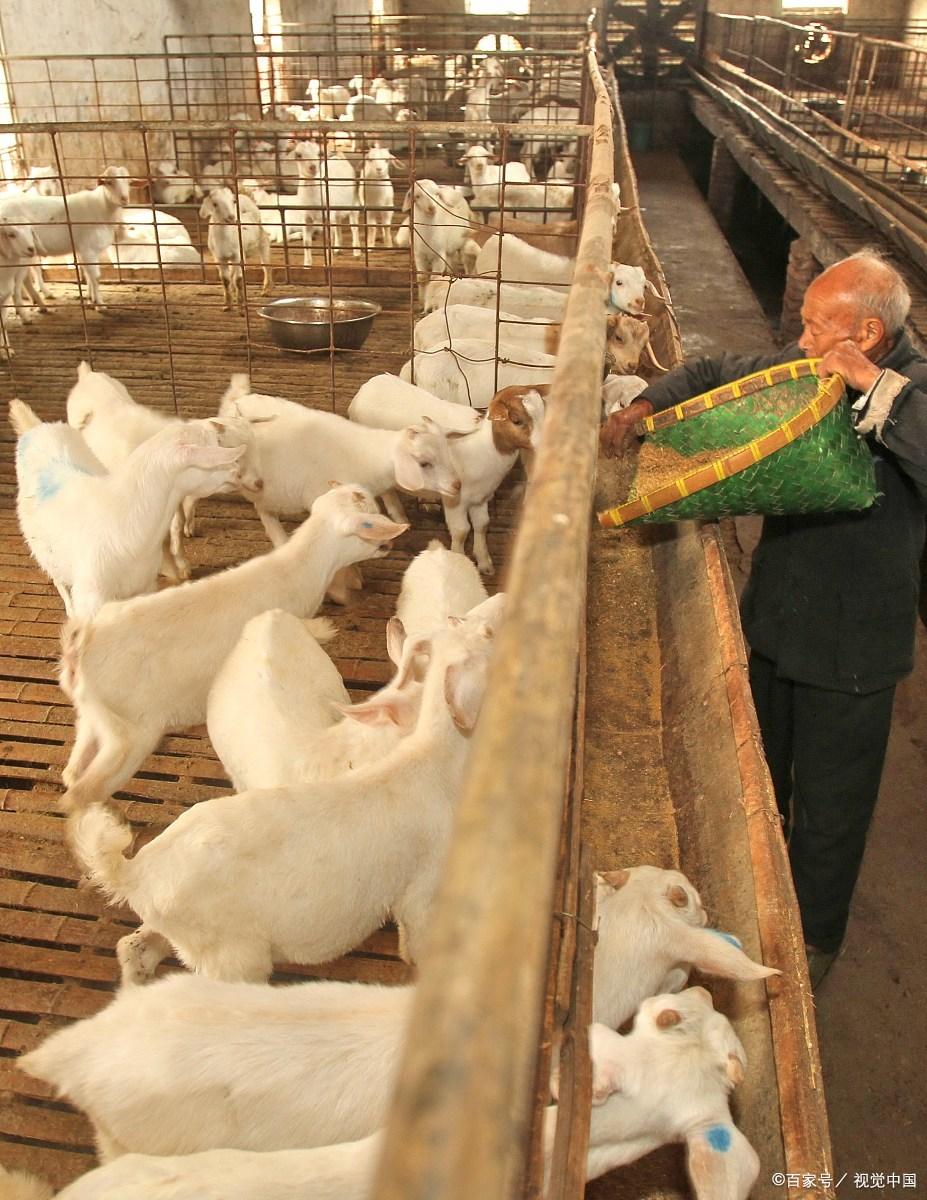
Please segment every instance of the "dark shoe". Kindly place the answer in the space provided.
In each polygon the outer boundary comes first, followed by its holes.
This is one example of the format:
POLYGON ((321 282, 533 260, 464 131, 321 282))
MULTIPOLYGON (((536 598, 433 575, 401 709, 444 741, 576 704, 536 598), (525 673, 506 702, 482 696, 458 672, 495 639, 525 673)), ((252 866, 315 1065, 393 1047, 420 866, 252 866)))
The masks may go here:
POLYGON ((815 991, 822 982, 840 953, 839 949, 831 952, 823 951, 809 944, 804 944, 807 958, 809 974, 812 990, 815 991))

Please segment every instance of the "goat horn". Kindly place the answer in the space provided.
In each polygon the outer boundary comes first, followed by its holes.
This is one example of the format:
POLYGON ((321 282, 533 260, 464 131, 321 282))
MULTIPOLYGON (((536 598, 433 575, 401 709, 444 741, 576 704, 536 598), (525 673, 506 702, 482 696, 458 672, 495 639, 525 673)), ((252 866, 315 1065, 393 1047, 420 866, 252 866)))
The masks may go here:
POLYGON ((656 357, 648 340, 646 347, 646 350, 654 367, 660 371, 668 374, 669 369, 662 366, 656 357))

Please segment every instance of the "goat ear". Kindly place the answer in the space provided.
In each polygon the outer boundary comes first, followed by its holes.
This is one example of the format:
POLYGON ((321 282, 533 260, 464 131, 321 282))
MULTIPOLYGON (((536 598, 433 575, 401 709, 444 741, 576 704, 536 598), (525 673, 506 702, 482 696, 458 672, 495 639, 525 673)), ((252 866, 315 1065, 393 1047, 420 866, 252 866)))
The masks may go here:
POLYGON ((682 886, 677 884, 669 887, 666 891, 666 897, 674 907, 681 908, 686 908, 688 904, 688 896, 685 890, 682 886))
POLYGON ((351 513, 346 518, 346 531, 368 542, 380 542, 392 540, 408 529, 410 525, 397 523, 382 514, 366 513, 351 513))
POLYGON ((182 450, 186 465, 208 470, 232 465, 244 455, 246 448, 242 445, 231 448, 218 446, 184 445, 182 450))
POLYGON ((727 1122, 720 1122, 687 1137, 686 1142, 688 1171, 697 1200, 736 1200, 749 1194, 759 1173, 760 1165, 759 1159, 752 1146, 736 1126, 727 1122))
POLYGON ((405 169, 405 164, 400 160, 391 154, 389 161, 395 166, 400 169, 405 169))
POLYGON ((213 207, 213 201, 211 196, 208 193, 203 200, 199 212, 200 218, 207 219, 212 211, 213 207))
POLYGON ((366 701, 356 705, 336 705, 337 709, 348 719, 372 726, 393 724, 401 728, 408 728, 410 724, 410 714, 415 713, 414 701, 405 693, 389 689, 383 694, 379 694, 366 701))
POLYGON ((397 616, 392 616, 387 623, 386 635, 387 639, 387 650, 390 660, 398 667, 401 661, 403 647, 406 637, 406 632, 402 620, 397 616))
POLYGON ((680 922, 673 934, 673 952, 679 962, 690 964, 704 973, 733 979, 743 982, 761 979, 780 974, 779 970, 754 962, 727 935, 716 930, 686 925, 680 922))
POLYGON ((86 360, 82 360, 79 364, 77 370, 78 379, 81 379, 92 372, 92 367, 86 360))
POLYGON ((483 668, 476 665, 472 659, 463 663, 453 663, 447 668, 444 687, 445 699, 455 725, 462 732, 472 731, 476 724, 483 699, 485 674, 483 668))
MULTIPOLYGON (((404 440, 399 445, 394 460, 394 465, 396 484, 401 488, 410 492, 421 491, 425 485, 424 475, 421 467, 410 451, 404 440)), ((407 430, 407 437, 409 441, 414 440, 414 435, 407 430)))
POLYGON ((402 211, 406 212, 410 211, 412 200, 412 189, 410 188, 405 195, 402 206, 402 211))
POLYGON ((623 869, 605 872, 599 872, 598 877, 602 882, 611 888, 618 889, 626 885, 630 878, 630 869, 623 869))
POLYGON ((592 1106, 603 1104, 609 1096, 622 1090, 621 1051, 623 1047, 621 1036, 601 1023, 591 1023, 588 1030, 589 1048, 592 1070, 592 1106))

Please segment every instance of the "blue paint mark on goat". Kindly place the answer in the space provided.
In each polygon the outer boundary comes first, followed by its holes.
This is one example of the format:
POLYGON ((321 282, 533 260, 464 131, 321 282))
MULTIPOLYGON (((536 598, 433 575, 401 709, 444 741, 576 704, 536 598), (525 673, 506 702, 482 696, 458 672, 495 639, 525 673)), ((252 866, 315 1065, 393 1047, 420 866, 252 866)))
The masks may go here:
POLYGON ((86 476, 91 473, 68 458, 54 457, 47 462, 37 473, 34 497, 40 502, 44 502, 54 498, 69 481, 70 477, 76 474, 86 476))
POLYGON ((743 948, 741 941, 734 935, 728 932, 715 929, 710 929, 709 932, 725 940, 737 948, 742 950, 743 948))
POLYGON ((717 1125, 709 1128, 705 1134, 707 1140, 712 1149, 723 1153, 729 1151, 732 1141, 730 1130, 725 1125, 717 1125))

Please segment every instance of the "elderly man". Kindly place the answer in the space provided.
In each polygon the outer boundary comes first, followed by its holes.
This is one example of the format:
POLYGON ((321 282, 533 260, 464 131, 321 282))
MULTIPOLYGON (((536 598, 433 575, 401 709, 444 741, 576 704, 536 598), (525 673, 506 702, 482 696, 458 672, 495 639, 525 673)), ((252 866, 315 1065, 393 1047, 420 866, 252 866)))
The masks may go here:
POLYGON ((766 518, 741 607, 743 627, 751 648, 750 679, 770 772, 786 832, 813 984, 818 985, 841 947, 883 766, 896 682, 912 670, 920 553, 924 543, 927 490, 927 364, 903 331, 911 300, 900 275, 874 252, 864 251, 832 265, 813 281, 803 298, 801 339, 777 355, 750 359, 728 355, 684 365, 652 385, 626 409, 612 414, 599 437, 607 456, 623 448, 640 418, 770 365, 803 357, 821 357, 821 374, 839 373, 847 383, 856 429, 872 451, 879 495, 866 511, 766 518))

